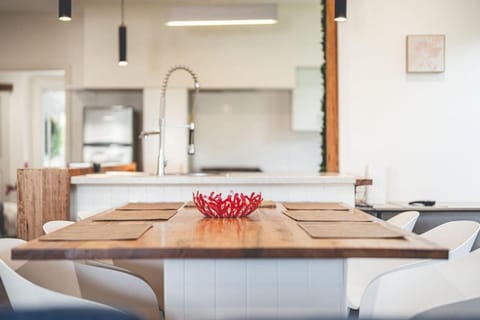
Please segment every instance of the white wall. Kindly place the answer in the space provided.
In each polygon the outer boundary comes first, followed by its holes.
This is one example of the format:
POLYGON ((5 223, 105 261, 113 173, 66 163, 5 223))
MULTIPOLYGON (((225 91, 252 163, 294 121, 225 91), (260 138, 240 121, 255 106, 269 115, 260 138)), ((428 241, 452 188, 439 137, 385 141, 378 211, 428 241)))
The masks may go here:
POLYGON ((14 89, 9 96, 7 107, 8 118, 6 122, 8 133, 8 138, 6 142, 6 147, 7 153, 3 156, 8 157, 8 169, 3 179, 3 183, 15 184, 17 168, 22 168, 26 162, 30 166, 41 166, 43 159, 43 144, 40 143, 39 137, 43 132, 43 127, 42 112, 39 110, 40 106, 40 101, 33 101, 34 90, 38 91, 35 98, 40 100, 39 92, 41 88, 55 87, 56 79, 63 79, 61 72, 55 71, 18 71, 4 72, 0 71, 0 83, 8 83, 13 84, 14 89), (37 110, 33 111, 35 105, 37 110))
POLYGON ((29 113, 30 102, 28 96, 30 89, 29 83, 30 75, 26 72, 19 73, 7 72, 0 72, 0 82, 14 84, 14 90, 10 96, 8 107, 8 138, 8 154, 9 172, 5 174, 4 183, 15 184, 16 178, 16 168, 22 168, 25 162, 30 162, 31 156, 31 138, 30 123, 31 119, 29 113))
POLYGON ((480 11, 480 0, 349 0, 349 20, 339 25, 340 151, 340 171, 362 174, 366 165, 372 164, 374 168, 386 168, 386 191, 388 200, 410 200, 423 198, 441 201, 479 201, 480 179, 480 150, 479 146, 480 92, 477 87, 480 82, 480 21, 477 16, 480 11), (443 74, 407 74, 405 70, 405 41, 408 34, 446 34, 446 68, 443 74))
MULTIPOLYGON (((319 66, 321 62, 321 52, 320 7, 318 3, 284 4, 279 6, 279 23, 275 25, 253 26, 174 28, 165 26, 165 6, 153 2, 137 1, 126 2, 125 19, 128 29, 128 58, 129 64, 127 68, 118 67, 117 36, 120 15, 119 8, 113 6, 110 0, 87 1, 85 5, 84 46, 84 85, 90 87, 112 86, 117 87, 151 87, 160 85, 167 70, 177 64, 184 64, 191 67, 198 75, 202 87, 216 88, 235 87, 277 87, 290 88, 294 86, 294 74, 296 66, 319 66)), ((170 84, 176 86, 192 86, 192 79, 179 73, 172 76, 170 84)))
POLYGON ((83 17, 78 12, 71 23, 62 23, 56 17, 56 11, 51 14, 45 13, 0 12, 0 70, 45 70, 50 69, 65 70, 67 75, 66 83, 73 85, 83 85, 83 17))

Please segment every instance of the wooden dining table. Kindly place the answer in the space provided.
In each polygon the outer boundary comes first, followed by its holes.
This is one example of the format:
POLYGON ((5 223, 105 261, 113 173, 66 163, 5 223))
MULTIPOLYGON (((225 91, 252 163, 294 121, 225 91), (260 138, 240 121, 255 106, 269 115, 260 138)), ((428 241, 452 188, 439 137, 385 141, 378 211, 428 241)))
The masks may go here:
MULTIPOLYGON (((360 210, 350 209, 352 214, 365 216, 370 221, 400 235, 396 238, 313 238, 301 227, 301 223, 282 213, 285 209, 279 202, 275 208, 261 208, 244 218, 218 219, 206 218, 195 208, 183 206, 173 217, 166 221, 96 221, 92 218, 75 223, 89 226, 102 225, 110 226, 113 230, 118 225, 151 224, 150 228, 137 240, 119 240, 47 241, 37 238, 12 250, 12 258, 37 260, 56 259, 164 259, 164 277, 165 313, 166 319, 245 319, 263 317, 310 317, 315 318, 327 316, 342 317, 347 316, 346 291, 346 277, 347 259, 356 257, 387 258, 448 259, 448 250, 426 240, 415 234, 401 230, 360 210)), ((328 226, 334 230, 345 228, 342 221, 329 221, 328 226)), ((359 222, 354 228, 362 228, 366 222, 359 222)))

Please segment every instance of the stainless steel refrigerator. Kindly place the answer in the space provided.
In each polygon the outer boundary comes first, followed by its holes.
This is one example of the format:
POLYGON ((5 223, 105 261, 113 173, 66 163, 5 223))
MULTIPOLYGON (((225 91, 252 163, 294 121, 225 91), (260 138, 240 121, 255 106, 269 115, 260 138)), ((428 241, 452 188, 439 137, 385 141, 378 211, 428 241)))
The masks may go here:
POLYGON ((133 138, 134 140, 134 111, 132 106, 117 106, 107 107, 85 107, 83 115, 83 161, 87 162, 106 163, 130 163, 133 161, 134 151, 133 138))

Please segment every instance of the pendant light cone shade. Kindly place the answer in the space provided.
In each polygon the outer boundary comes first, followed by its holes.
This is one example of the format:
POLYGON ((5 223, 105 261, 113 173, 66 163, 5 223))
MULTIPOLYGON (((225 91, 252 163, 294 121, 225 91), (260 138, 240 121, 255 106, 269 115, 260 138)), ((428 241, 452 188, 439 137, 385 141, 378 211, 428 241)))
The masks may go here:
POLYGON ((127 56, 127 28, 126 26, 122 24, 119 28, 119 66, 126 66, 128 65, 127 56))
POLYGON ((338 22, 345 21, 347 20, 347 0, 335 0, 335 16, 334 20, 338 22))
POLYGON ((64 21, 69 21, 72 19, 71 10, 71 0, 59 0, 58 7, 58 16, 59 20, 64 21))

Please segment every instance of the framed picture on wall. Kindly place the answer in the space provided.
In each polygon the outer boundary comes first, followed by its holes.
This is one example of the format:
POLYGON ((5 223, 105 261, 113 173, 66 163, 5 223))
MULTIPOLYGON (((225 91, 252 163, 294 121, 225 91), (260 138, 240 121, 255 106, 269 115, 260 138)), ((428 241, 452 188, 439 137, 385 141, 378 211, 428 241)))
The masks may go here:
POLYGON ((407 72, 412 73, 433 73, 444 72, 445 68, 445 35, 407 35, 406 47, 407 49, 407 72))

